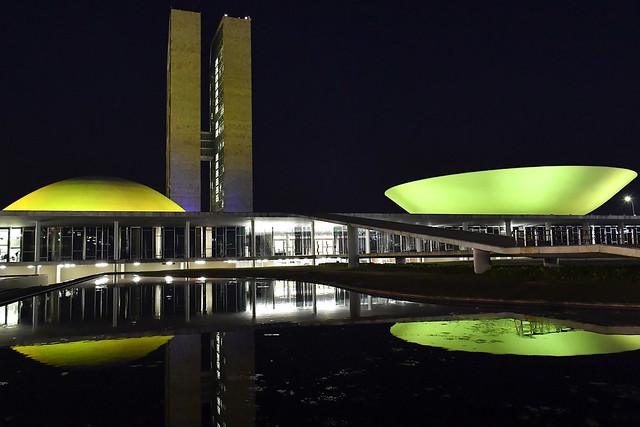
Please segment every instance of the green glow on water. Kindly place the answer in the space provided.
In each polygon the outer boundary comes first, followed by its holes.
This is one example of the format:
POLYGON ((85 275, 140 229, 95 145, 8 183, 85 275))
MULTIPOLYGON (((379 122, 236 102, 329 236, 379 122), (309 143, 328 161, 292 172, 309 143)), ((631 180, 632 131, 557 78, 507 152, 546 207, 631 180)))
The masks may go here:
POLYGON ((485 320, 462 320, 396 323, 390 328, 391 335, 408 342, 455 351, 536 356, 572 356, 617 353, 640 349, 640 335, 611 335, 572 329, 543 321, 533 321, 514 319, 489 319, 485 320))
POLYGON ((629 169, 595 166, 542 166, 481 171, 456 174, 418 180, 394 186, 386 190, 384 194, 408 212, 418 214, 530 214, 585 215, 602 205, 636 177, 637 173, 629 169))

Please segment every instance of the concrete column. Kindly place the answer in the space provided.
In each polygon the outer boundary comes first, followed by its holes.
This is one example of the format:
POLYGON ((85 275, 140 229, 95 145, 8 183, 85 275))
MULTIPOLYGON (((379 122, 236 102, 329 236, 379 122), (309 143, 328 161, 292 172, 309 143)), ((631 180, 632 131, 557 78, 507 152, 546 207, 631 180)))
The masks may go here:
POLYGON ((589 224, 583 224, 581 228, 581 244, 584 245, 588 245, 592 243, 591 230, 591 228, 589 224))
POLYGON ((190 259, 192 255, 190 249, 190 221, 186 221, 185 224, 184 230, 184 234, 185 252, 184 250, 185 259, 190 259))
POLYGON ((41 229, 39 221, 35 221, 35 234, 34 257, 34 261, 36 264, 39 263, 40 259, 40 247, 41 233, 41 229))
POLYGON ((56 276, 55 283, 61 283, 61 269, 63 268, 61 264, 57 264, 56 267, 56 276))
POLYGON ((114 284, 112 291, 112 327, 117 327, 118 322, 118 318, 120 306, 120 288, 114 284))
POLYGON ((491 269, 490 253, 486 251, 473 248, 473 257, 474 273, 478 274, 482 274, 487 271, 491 269))
MULTIPOLYGON (((251 218, 251 242, 250 242, 252 261, 252 266, 255 267, 256 265, 256 233, 255 222, 255 218, 251 218)), ((313 228, 312 230, 312 243, 313 241, 313 228)))
POLYGON ((554 245, 553 239, 552 226, 550 223, 545 223, 545 241, 548 242, 549 245, 552 246, 554 245))
POLYGON ((365 229, 365 252, 366 254, 370 254, 371 253, 370 246, 370 231, 369 229, 365 229))
POLYGON ((113 240, 114 244, 113 249, 114 261, 119 260, 121 251, 120 250, 120 230, 119 223, 118 221, 114 221, 113 226, 114 238, 113 240))
POLYGON ((316 252, 315 231, 315 220, 311 220, 311 249, 312 261, 313 265, 316 265, 316 257, 317 253, 316 252))
POLYGON ((312 284, 312 293, 313 311, 314 315, 318 314, 317 313, 317 295, 316 284, 312 284))
POLYGON ((184 278, 185 282, 183 286, 184 288, 185 313, 185 322, 190 322, 190 316, 191 318, 190 309, 190 288, 191 288, 187 278, 184 278))
MULTIPOLYGON (((467 222, 463 222, 462 225, 462 230, 464 231, 468 231, 469 229, 469 223, 467 222)), ((459 246, 459 250, 463 251, 469 249, 463 246, 459 246)))
POLYGON ((174 426, 201 425, 201 350, 202 344, 200 335, 177 335, 167 343, 165 353, 165 426, 170 427, 174 426))
POLYGON ((513 232, 511 219, 505 219, 504 223, 505 229, 505 235, 511 237, 513 232))
MULTIPOLYGON (((32 330, 38 329, 37 328, 39 319, 38 314, 39 316, 39 296, 35 296, 33 297, 32 298, 32 330)), ((84 291, 84 287, 82 290, 84 291)))
POLYGON ((623 245, 625 244, 624 237, 625 224, 624 223, 620 223, 618 226, 619 234, 618 243, 619 245, 623 245))
POLYGON ((422 238, 418 237, 415 237, 415 245, 416 251, 417 253, 421 253, 423 250, 423 244, 422 246, 423 241, 422 238))
POLYGON ((361 312, 360 295, 362 294, 354 292, 349 292, 349 297, 350 319, 359 319, 361 312))
POLYGON ((348 225, 348 262, 349 268, 355 268, 359 266, 358 245, 358 227, 354 225, 348 225))
POLYGON ((257 287, 256 282, 255 280, 251 280, 250 284, 251 298, 252 320, 255 321, 256 319, 257 297, 257 287))

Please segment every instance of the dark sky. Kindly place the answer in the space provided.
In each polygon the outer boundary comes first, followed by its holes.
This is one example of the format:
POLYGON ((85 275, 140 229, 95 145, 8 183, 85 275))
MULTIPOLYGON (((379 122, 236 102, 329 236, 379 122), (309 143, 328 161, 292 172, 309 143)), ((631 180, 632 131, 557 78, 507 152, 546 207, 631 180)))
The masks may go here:
MULTIPOLYGON (((443 174, 491 168, 562 164, 589 164, 640 168, 640 14, 636 2, 574 1, 357 1, 337 0, 325 1, 202 1, 206 51, 221 14, 253 17, 254 181, 255 210, 262 211, 401 211, 382 194, 387 187, 406 181, 443 174)), ((118 175, 164 190, 166 50, 169 0, 4 1, 0 18, 1 61, 0 74, 0 205, 4 206, 29 191, 57 180, 82 175, 118 175)), ((619 196, 597 212, 620 213, 626 209, 619 196)), ((626 190, 640 197, 640 181, 626 190)))

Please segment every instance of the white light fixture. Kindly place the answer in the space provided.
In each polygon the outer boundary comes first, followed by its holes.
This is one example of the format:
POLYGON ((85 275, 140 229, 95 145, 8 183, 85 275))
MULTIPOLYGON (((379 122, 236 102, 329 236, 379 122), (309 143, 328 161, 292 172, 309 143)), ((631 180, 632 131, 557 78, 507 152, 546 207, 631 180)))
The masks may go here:
POLYGON ((165 265, 172 265, 175 263, 172 261, 169 261, 165 262, 165 265))
POLYGON ((97 263, 96 262, 95 267, 101 268, 105 267, 108 267, 108 263, 104 262, 99 262, 101 263, 97 263))
POLYGON ((32 269, 34 268, 34 265, 28 265, 27 268, 32 269))
POLYGON ((199 277, 195 280, 198 282, 204 282, 206 281, 206 277, 200 276, 202 277, 199 277))
POLYGON ((203 260, 197 260, 196 259, 195 264, 201 265, 205 264, 205 261, 203 260))
POLYGON ((141 263, 138 261, 137 261, 132 264, 135 266, 139 266, 141 263))
POLYGON ((8 268, 4 265, 0 265, 0 269, 5 269, 8 268))
POLYGON ((165 276, 164 279, 166 283, 172 283, 173 281, 173 277, 171 276, 165 276))
POLYGON ((626 195, 624 198, 624 201, 627 203, 631 203, 632 211, 633 216, 636 216, 635 209, 633 201, 633 199, 630 195, 626 195))
POLYGON ((141 279, 140 276, 134 275, 133 279, 132 279, 134 283, 138 283, 141 279))
POLYGON ((98 279, 94 282, 96 286, 100 286, 105 284, 108 283, 109 279, 107 277, 103 277, 98 279))

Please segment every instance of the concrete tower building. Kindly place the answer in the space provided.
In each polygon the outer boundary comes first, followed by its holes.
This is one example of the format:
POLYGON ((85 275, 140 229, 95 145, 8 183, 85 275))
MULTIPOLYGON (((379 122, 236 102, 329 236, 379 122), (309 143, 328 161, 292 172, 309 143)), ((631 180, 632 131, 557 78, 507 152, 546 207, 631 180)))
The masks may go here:
POLYGON ((210 91, 210 130, 214 148, 210 166, 210 194, 212 211, 237 212, 253 212, 252 137, 252 88, 251 65, 251 22, 248 17, 243 19, 224 16, 220 23, 210 49, 209 87, 210 91))
POLYGON ((201 92, 201 19, 199 13, 184 10, 172 9, 170 13, 168 47, 167 74, 166 188, 167 196, 179 204, 187 211, 200 211, 200 166, 201 92))

